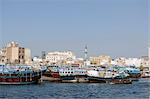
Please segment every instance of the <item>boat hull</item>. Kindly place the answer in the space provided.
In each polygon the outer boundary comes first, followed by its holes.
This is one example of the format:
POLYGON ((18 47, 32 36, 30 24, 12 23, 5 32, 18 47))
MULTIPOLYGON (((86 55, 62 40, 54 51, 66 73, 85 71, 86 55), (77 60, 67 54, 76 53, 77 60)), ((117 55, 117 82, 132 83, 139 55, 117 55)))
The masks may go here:
POLYGON ((41 77, 36 77, 28 78, 30 77, 24 78, 22 77, 18 78, 12 77, 14 78, 10 77, 8 78, 4 77, 0 77, 0 84, 22 84, 20 85, 25 84, 34 84, 39 82, 40 78, 41 77))
POLYGON ((132 82, 133 81, 127 78, 108 78, 94 77, 88 77, 89 81, 89 82, 94 83, 103 83, 116 84, 131 84, 132 82))
POLYGON ((63 83, 85 83, 89 82, 89 79, 88 81, 87 76, 81 75, 74 75, 70 76, 61 76, 61 79, 63 83))
POLYGON ((106 83, 107 82, 106 79, 98 77, 88 77, 90 83, 106 83))
POLYGON ((40 83, 42 74, 46 71, 46 70, 42 68, 38 70, 33 68, 30 66, 10 66, 0 65, 0 84, 18 84, 18 85, 22 84, 20 85, 25 84, 29 84, 40 83))
POLYGON ((0 82, 1 85, 22 85, 35 84, 39 82, 34 81, 30 81, 32 82, 0 82))
POLYGON ((110 82, 110 84, 132 84, 132 80, 128 79, 112 79, 110 82))

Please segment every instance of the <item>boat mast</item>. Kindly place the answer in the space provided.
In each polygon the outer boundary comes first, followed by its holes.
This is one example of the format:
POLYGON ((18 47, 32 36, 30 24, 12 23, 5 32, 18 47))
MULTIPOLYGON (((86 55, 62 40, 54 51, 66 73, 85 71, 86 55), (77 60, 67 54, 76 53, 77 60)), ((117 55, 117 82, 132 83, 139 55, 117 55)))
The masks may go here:
POLYGON ((2 73, 3 75, 4 73, 4 65, 1 66, 3 66, 2 73))

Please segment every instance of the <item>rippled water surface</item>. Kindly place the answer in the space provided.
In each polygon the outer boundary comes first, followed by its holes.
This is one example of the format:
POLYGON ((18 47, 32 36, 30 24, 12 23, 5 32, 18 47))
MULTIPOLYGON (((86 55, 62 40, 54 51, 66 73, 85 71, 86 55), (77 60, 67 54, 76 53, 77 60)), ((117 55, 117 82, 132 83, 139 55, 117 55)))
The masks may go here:
POLYGON ((52 83, 46 82, 40 85, 0 85, 0 99, 150 99, 149 94, 150 96, 150 83, 149 81, 150 79, 141 79, 140 81, 134 82, 132 83, 134 84, 124 84, 112 85, 108 84, 90 83, 52 83))

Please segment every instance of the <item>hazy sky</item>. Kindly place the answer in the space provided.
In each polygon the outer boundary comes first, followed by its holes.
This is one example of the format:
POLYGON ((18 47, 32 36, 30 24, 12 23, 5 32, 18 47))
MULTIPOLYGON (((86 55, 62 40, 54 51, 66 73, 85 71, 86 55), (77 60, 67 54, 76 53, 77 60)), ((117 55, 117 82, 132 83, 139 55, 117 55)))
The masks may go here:
POLYGON ((40 55, 42 50, 49 51, 53 51, 57 50, 59 51, 68 50, 72 50, 77 56, 81 57, 84 55, 83 51, 86 44, 88 45, 88 51, 90 56, 105 54, 114 57, 120 56, 131 57, 139 57, 143 55, 147 55, 147 50, 150 43, 149 41, 148 22, 148 0, 1 0, 1 22, 0 28, 1 32, 2 46, 11 41, 16 41, 20 43, 20 45, 31 49, 32 51, 32 55, 40 55))

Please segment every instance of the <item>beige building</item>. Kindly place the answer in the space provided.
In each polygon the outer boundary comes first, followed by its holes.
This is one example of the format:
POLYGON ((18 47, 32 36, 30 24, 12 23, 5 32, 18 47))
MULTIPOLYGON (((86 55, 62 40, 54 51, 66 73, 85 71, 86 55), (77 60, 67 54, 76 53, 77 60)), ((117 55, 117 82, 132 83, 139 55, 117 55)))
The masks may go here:
POLYGON ((65 51, 61 52, 55 51, 57 52, 50 52, 46 55, 46 59, 47 63, 52 64, 67 64, 67 61, 74 60, 76 57, 73 52, 69 51, 65 51))
POLYGON ((30 64, 31 62, 31 57, 32 59, 31 54, 31 50, 27 48, 25 48, 25 54, 24 55, 25 59, 24 57, 25 63, 26 64, 30 64))
POLYGON ((112 60, 110 56, 104 55, 100 55, 102 56, 94 57, 90 57, 90 61, 92 65, 98 65, 96 66, 103 65, 110 65, 111 64, 111 60, 112 60))
POLYGON ((116 64, 115 65, 123 66, 126 65, 126 58, 124 57, 120 57, 118 58, 117 58, 114 60, 116 64))
POLYGON ((2 64, 6 62, 6 48, 2 48, 1 50, 0 48, 0 65, 2 62, 2 64))
POLYGON ((5 49, 6 50, 5 53, 5 61, 6 59, 5 63, 14 64, 24 64, 32 62, 31 61, 31 53, 30 49, 25 48, 18 46, 20 45, 15 42, 12 42, 8 44, 5 49))

